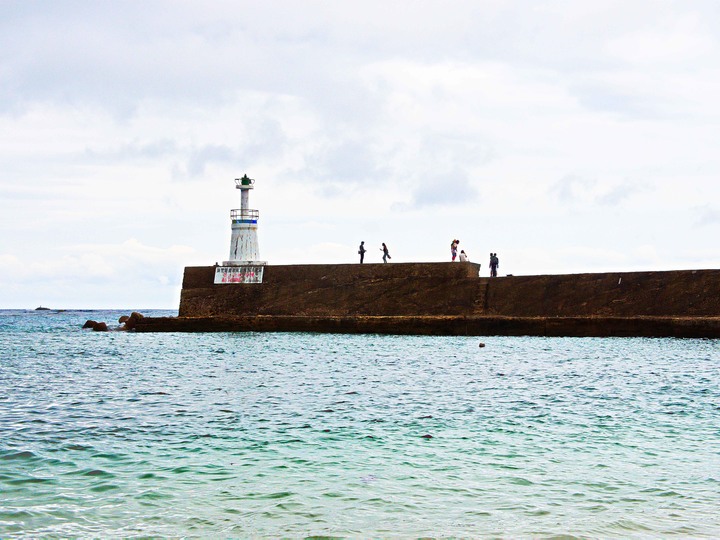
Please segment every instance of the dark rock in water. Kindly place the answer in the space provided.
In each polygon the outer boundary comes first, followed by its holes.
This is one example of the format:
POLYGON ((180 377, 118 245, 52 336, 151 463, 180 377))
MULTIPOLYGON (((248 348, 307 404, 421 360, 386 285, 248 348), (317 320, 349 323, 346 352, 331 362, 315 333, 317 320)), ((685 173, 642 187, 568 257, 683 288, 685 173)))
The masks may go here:
POLYGON ((130 330, 134 329, 138 321, 144 318, 143 314, 136 312, 132 312, 130 316, 124 322, 124 330, 130 330))
POLYGON ((431 439, 433 438, 432 435, 426 434, 424 435, 422 435, 421 438, 427 439, 431 439))
POLYGON ((108 331, 108 325, 104 322, 99 322, 92 320, 87 320, 82 327, 83 329, 88 328, 92 329, 94 331, 108 331))
POLYGON ((48 310, 48 311, 51 309, 46 307, 40 306, 36 308, 34 309, 37 310, 48 310))
POLYGON ((480 349, 481 348, 485 347, 485 343, 480 342, 479 345, 480 349))
POLYGON ((129 316, 124 315, 119 318, 118 323, 120 323, 121 324, 126 322, 129 318, 129 316))

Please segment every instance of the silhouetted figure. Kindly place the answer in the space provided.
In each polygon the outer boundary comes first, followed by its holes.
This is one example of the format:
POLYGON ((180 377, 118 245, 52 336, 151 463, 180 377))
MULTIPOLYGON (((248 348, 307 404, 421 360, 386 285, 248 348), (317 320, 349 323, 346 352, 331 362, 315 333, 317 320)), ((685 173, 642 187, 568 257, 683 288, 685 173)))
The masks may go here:
POLYGON ((496 253, 491 253, 490 256, 490 267, 491 277, 497 277, 497 270, 499 267, 499 260, 496 253))
POLYGON ((361 241, 359 248, 358 253, 360 256, 360 263, 361 265, 364 261, 364 255, 366 252, 366 250, 364 246, 364 241, 361 241))
POLYGON ((381 251, 383 251, 383 262, 386 263, 388 262, 387 259, 391 259, 388 249, 385 243, 382 243, 381 251))

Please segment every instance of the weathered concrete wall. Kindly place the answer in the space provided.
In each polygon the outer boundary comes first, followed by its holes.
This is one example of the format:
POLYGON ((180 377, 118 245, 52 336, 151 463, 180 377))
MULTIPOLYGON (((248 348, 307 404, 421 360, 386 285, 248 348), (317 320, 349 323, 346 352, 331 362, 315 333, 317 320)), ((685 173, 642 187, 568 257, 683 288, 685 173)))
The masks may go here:
POLYGON ((266 266, 263 284, 213 284, 214 267, 187 267, 185 272, 179 312, 180 317, 244 316, 265 315, 332 317, 357 316, 482 316, 529 317, 720 317, 720 270, 554 275, 478 278, 479 265, 469 263, 408 263, 401 264, 304 265, 266 266))
POLYGON ((720 270, 698 270, 694 271, 639 272, 559 275, 523 276, 491 280, 486 295, 485 315, 528 316, 612 316, 616 317, 659 316, 691 317, 696 316, 720 316, 720 270))
POLYGON ((185 269, 179 315, 195 317, 245 315, 305 315, 324 316, 369 315, 458 315, 475 313, 484 300, 484 289, 478 276, 479 265, 468 263, 419 263, 411 264, 290 265, 265 267, 263 284, 213 284, 214 267, 189 267, 185 269))
POLYGON ((263 284, 213 284, 214 267, 187 267, 185 271, 179 314, 177 318, 145 318, 137 321, 136 330, 142 332, 280 331, 453 335, 623 336, 720 337, 720 270, 615 273, 478 278, 479 266, 471 263, 418 263, 414 264, 312 265, 266 266, 263 284))

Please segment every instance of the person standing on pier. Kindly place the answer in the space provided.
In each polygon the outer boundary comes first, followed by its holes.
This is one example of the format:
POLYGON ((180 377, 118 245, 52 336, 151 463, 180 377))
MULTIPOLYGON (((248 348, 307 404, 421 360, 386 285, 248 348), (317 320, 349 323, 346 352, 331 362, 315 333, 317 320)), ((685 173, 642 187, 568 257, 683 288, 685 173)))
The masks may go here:
POLYGON ((496 253, 491 253, 490 256, 490 267, 491 277, 497 277, 497 270, 499 267, 499 260, 496 253))
POLYGON ((360 256, 360 263, 361 265, 364 261, 364 255, 366 251, 366 250, 364 246, 364 241, 361 241, 359 248, 358 253, 360 256))
POLYGON ((457 256, 457 248, 460 240, 454 239, 451 244, 451 260, 454 262, 457 256))
POLYGON ((386 263, 388 262, 387 259, 391 259, 391 257, 389 253, 389 251, 385 243, 382 243, 381 251, 383 251, 383 262, 386 263))

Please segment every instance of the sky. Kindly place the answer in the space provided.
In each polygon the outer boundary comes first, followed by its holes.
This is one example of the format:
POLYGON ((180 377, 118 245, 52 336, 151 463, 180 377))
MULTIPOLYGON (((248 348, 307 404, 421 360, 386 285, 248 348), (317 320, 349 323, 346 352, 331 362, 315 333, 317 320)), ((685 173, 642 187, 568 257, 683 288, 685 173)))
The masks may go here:
POLYGON ((271 264, 355 263, 360 240, 367 246, 366 263, 381 262, 380 243, 387 243, 394 262, 448 261, 453 238, 487 276, 489 252, 498 253, 501 275, 518 275, 718 268, 720 261, 720 5, 716 0, 550 1, 492 0, 232 1, 0 1, 0 308, 121 309, 178 308, 184 266, 210 265, 230 258, 230 210, 241 206, 234 179, 246 174, 256 180, 249 206, 260 211, 258 235, 261 259, 271 264))

